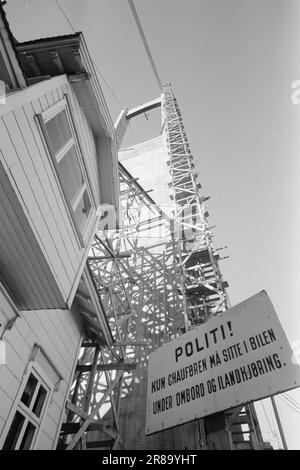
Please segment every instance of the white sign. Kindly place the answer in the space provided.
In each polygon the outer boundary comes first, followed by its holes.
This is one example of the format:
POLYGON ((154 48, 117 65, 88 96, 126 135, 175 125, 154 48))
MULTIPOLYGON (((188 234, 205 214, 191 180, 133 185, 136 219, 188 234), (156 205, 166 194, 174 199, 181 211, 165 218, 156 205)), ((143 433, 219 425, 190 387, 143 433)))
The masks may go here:
POLYGON ((4 81, 0 80, 0 104, 6 104, 6 85, 4 81))
POLYGON ((6 364, 6 345, 4 341, 0 340, 0 366, 6 364))
POLYGON ((150 434, 199 418, 243 404, 298 387, 300 386, 300 368, 298 363, 293 360, 293 353, 270 300, 264 290, 256 295, 216 317, 173 340, 151 353, 149 357, 147 401, 146 434, 150 434))

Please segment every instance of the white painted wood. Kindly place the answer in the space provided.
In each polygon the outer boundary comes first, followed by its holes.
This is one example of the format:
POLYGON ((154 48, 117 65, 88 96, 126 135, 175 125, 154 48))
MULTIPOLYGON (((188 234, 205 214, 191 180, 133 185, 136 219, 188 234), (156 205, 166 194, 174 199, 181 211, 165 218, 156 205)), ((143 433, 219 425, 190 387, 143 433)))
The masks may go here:
POLYGON ((1 417, 4 421, 4 424, 6 421, 12 406, 13 402, 12 398, 5 392, 0 388, 0 419, 1 417))
POLYGON ((41 432, 38 441, 36 445, 36 450, 50 450, 52 447, 52 440, 45 432, 41 432))
POLYGON ((35 123, 35 125, 29 125, 34 138, 38 151, 41 155, 45 154, 43 160, 45 171, 47 174, 49 181, 48 192, 47 192, 50 204, 53 205, 54 209, 56 212, 57 221, 63 232, 66 243, 70 244, 70 250, 76 254, 76 258, 80 260, 80 252, 78 249, 78 243, 70 224, 70 218, 67 209, 66 204, 63 203, 61 193, 58 187, 57 180, 54 173, 54 169, 50 163, 50 156, 48 155, 35 122, 35 115, 41 113, 42 111, 40 104, 38 100, 34 100, 33 102, 23 106, 27 119, 31 123, 35 123))
POLYGON ((52 228, 55 223, 48 203, 42 187, 42 183, 34 165, 30 157, 29 151, 24 141, 21 131, 16 122, 15 114, 4 115, 3 119, 10 138, 18 155, 19 161, 11 171, 14 177, 19 172, 19 180, 18 189, 27 205, 31 214, 31 218, 34 220, 39 238, 46 245, 51 259, 57 268, 54 271, 61 281, 64 291, 67 292, 70 286, 70 281, 68 277, 68 270, 60 256, 64 249, 59 250, 60 245, 58 240, 52 232, 52 228))
POLYGON ((30 86, 24 89, 8 95, 6 98, 6 104, 0 104, 0 116, 1 116, 27 103, 32 101, 39 96, 48 92, 50 88, 57 88, 62 85, 67 83, 67 79, 65 75, 54 77, 50 80, 46 80, 30 86))
POLYGON ((2 262, 1 271, 2 278, 8 280, 7 274, 8 269, 12 274, 16 283, 15 287, 18 289, 21 295, 27 291, 30 298, 38 302, 51 305, 50 297, 46 293, 49 288, 47 288, 46 279, 50 286, 50 281, 45 272, 45 280, 39 272, 39 265, 38 250, 33 248, 38 248, 36 243, 32 245, 33 241, 27 231, 27 237, 22 231, 26 232, 26 220, 23 214, 20 214, 17 207, 6 192, 5 182, 2 179, 2 175, 0 175, 0 180, 2 180, 2 193, 0 203, 0 218, 1 222, 0 227, 0 242, 1 258, 2 262), (28 275, 32 272, 32 276, 28 275), (9 265, 3 263, 9 263, 9 265))
POLYGON ((58 370, 61 376, 68 376, 68 365, 66 360, 63 355, 60 345, 54 336, 53 340, 50 336, 53 331, 48 332, 40 320, 38 314, 41 312, 30 311, 32 312, 22 312, 27 321, 29 325, 33 330, 38 338, 39 342, 38 344, 43 346, 43 349, 48 357, 51 357, 54 364, 58 365, 58 370))
POLYGON ((74 350, 76 350, 78 343, 77 334, 76 336, 70 332, 69 327, 70 323, 69 322, 69 315, 67 315, 63 312, 57 309, 50 310, 48 316, 49 320, 54 328, 59 332, 59 336, 63 337, 66 347, 71 354, 74 355, 74 350))
POLYGON ((57 89, 52 89, 52 95, 54 103, 56 103, 60 100, 59 95, 57 89))
POLYGON ((19 379, 23 374, 25 370, 26 366, 26 362, 22 360, 18 354, 17 355, 16 349, 18 349, 18 345, 15 345, 15 349, 10 343, 9 340, 5 340, 6 346, 6 363, 5 367, 7 367, 11 373, 15 376, 16 379, 19 379))
MULTIPOLYGON (((4 341, 9 343, 13 349, 15 353, 24 364, 26 365, 30 357, 32 351, 32 347, 25 342, 23 337, 16 327, 12 326, 12 328, 5 332, 4 337, 4 341)), ((17 318, 16 322, 17 324, 18 320, 17 318)))
MULTIPOLYGON (((1 146, 3 154, 3 163, 15 192, 26 216, 56 283, 64 299, 70 299, 75 283, 79 280, 83 267, 82 261, 86 253, 79 244, 70 219, 69 210, 65 202, 50 158, 37 125, 35 114, 40 112, 49 113, 53 107, 61 106, 66 92, 72 104, 73 118, 75 123, 88 177, 95 202, 98 206, 100 201, 98 165, 94 136, 71 86, 63 78, 58 79, 52 79, 48 81, 48 89, 44 82, 34 85, 30 93, 26 90, 22 93, 23 101, 18 93, 18 97, 10 97, 13 105, 6 107, 7 113, 2 109, 3 120, 0 124, 1 146)), ((93 210, 85 233, 84 240, 88 245, 93 233, 93 229, 97 213, 93 210)), ((31 286, 34 293, 41 296, 40 292, 35 283, 31 286)), ((24 278, 25 283, 34 275, 28 268, 28 279, 24 278)), ((49 294, 47 302, 49 306, 49 294)))
POLYGON ((12 399, 16 396, 21 382, 21 380, 17 379, 7 367, 1 365, 0 370, 0 379, 1 389, 12 399))
MULTIPOLYGON (((7 175, 7 180, 15 194, 15 199, 0 200, 0 236, 4 242, 0 247, 8 249, 15 254, 13 272, 15 277, 22 268, 22 277, 19 288, 31 287, 32 296, 48 306, 58 294, 51 292, 56 286, 64 299, 71 305, 86 262, 89 248, 97 224, 95 208, 93 211, 84 236, 86 247, 82 248, 77 240, 50 156, 38 127, 35 115, 42 112, 50 114, 52 107, 60 106, 66 92, 69 97, 81 150, 96 207, 100 202, 98 159, 95 138, 85 115, 79 104, 73 87, 69 85, 65 75, 42 82, 9 96, 5 106, 0 106, 0 158, 7 175), (28 222, 28 227, 18 233, 13 231, 14 223, 9 226, 9 221, 21 220, 20 209, 28 222), (6 216, 6 225, 1 224, 6 216)), ((64 404, 67 398, 74 371, 81 342, 82 325, 78 315, 74 310, 44 309, 23 311, 10 330, 5 331, 4 338, 7 345, 7 363, 0 372, 0 434, 13 402, 16 397, 35 344, 40 345, 47 356, 58 370, 64 379, 52 396, 43 425, 45 429, 39 436, 37 447, 42 449, 51 448, 56 444, 58 429, 64 414, 64 404)), ((14 317, 16 312, 3 296, 0 288, 0 307, 5 306, 4 313, 1 313, 0 323, 14 317)), ((1 267, 1 271, 6 272, 5 267, 1 267)))
POLYGON ((63 98, 56 103, 54 103, 53 96, 49 105, 49 101, 48 97, 49 93, 47 93, 46 97, 45 97, 47 102, 47 106, 45 109, 43 106, 42 116, 45 123, 47 122, 61 111, 66 107, 66 102, 65 98, 63 98))
MULTIPOLYGON (((40 208, 36 196, 33 192, 29 182, 30 175, 25 173, 24 167, 18 157, 12 160, 12 155, 18 154, 17 153, 4 124, 0 122, 0 129, 2 152, 4 158, 7 159, 5 163, 9 166, 8 175, 10 179, 10 183, 16 194, 33 232, 43 252, 51 271, 55 273, 54 262, 57 262, 59 267, 62 264, 55 247, 44 218, 46 214, 41 214, 40 208)), ((66 274, 62 270, 62 276, 55 279, 61 290, 63 296, 66 296, 68 282, 66 274)))
MULTIPOLYGON (((56 428, 57 430, 57 425, 59 421, 60 417, 61 409, 58 405, 53 399, 49 406, 47 413, 48 415, 52 417, 53 420, 56 424, 56 428)), ((63 399, 60 399, 60 404, 62 400, 63 399)))
POLYGON ((73 362, 74 357, 74 352, 75 354, 74 348, 68 347, 70 344, 68 340, 68 337, 63 334, 63 331, 59 330, 59 329, 51 319, 51 311, 44 310, 46 311, 39 311, 37 314, 38 318, 46 332, 50 331, 54 332, 55 343, 60 345, 59 351, 63 358, 66 365, 73 362))
POLYGON ((53 415, 49 412, 50 410, 49 408, 47 414, 47 415, 45 418, 44 427, 45 431, 50 438, 51 438, 52 443, 53 441, 54 440, 58 424, 58 420, 54 419, 53 415))
POLYGON ((75 124, 78 130, 78 135, 85 165, 87 173, 95 200, 97 206, 100 202, 99 178, 98 159, 94 136, 85 116, 79 104, 76 96, 69 85, 66 89, 66 93, 68 94, 73 117, 75 124))
MULTIPOLYGON (((7 347, 7 365, 0 367, 0 437, 4 424, 10 414, 11 408, 19 391, 24 375, 28 369, 29 361, 35 344, 41 345, 45 354, 62 376, 64 380, 60 383, 58 391, 54 391, 49 403, 43 423, 43 431, 38 439, 37 447, 43 449, 53 447, 58 432, 65 401, 67 400, 70 386, 81 342, 81 327, 75 312, 71 312, 67 310, 48 310, 44 311, 32 311, 20 312, 21 316, 17 318, 11 330, 5 332, 3 338, 7 347), (61 327, 64 322, 65 328, 61 327)), ((14 306, 8 301, 1 288, 0 293, 0 306, 6 307, 2 317, 14 318, 16 312, 14 306)))
POLYGON ((3 418, 1 416, 0 419, 0 435, 5 424, 5 422, 3 418))

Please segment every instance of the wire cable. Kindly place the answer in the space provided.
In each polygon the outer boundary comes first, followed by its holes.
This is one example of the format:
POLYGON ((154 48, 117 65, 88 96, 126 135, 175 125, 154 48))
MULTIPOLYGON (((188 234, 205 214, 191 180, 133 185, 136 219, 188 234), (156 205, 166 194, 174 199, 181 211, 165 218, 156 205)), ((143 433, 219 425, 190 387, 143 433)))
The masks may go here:
POLYGON ((300 411, 300 403, 292 397, 286 393, 283 393, 285 394, 281 394, 284 396, 291 401, 292 401, 295 406, 299 408, 300 411))
POLYGON ((283 395, 282 398, 283 398, 294 407, 295 407, 295 409, 299 411, 300 414, 300 407, 298 405, 294 404, 294 402, 290 400, 288 396, 283 395))
POLYGON ((265 416, 269 427, 270 432, 273 436, 273 431, 271 426, 269 418, 266 412, 266 410, 263 402, 261 400, 261 403, 264 413, 265 416))
POLYGON ((65 13, 63 9, 59 3, 58 0, 54 0, 54 1, 59 9, 61 13, 62 14, 69 25, 73 33, 77 33, 76 32, 72 24, 69 19, 65 13))
POLYGON ((300 415, 300 410, 294 407, 293 408, 293 404, 292 406, 291 403, 285 399, 286 398, 281 395, 279 395, 279 396, 284 403, 288 406, 294 411, 298 414, 300 415))
POLYGON ((158 84, 160 91, 162 91, 162 83, 157 70, 154 60, 152 56, 141 24, 134 5, 133 0, 128 0, 129 5, 133 16, 140 35, 147 54, 149 60, 154 74, 158 84))
POLYGON ((103 75, 100 71, 98 67, 94 61, 93 59, 92 62, 96 70, 107 87, 118 104, 121 108, 122 109, 126 108, 125 107, 120 101, 106 80, 103 75))
MULTIPOLYGON (((278 434, 275 430, 274 422, 272 427, 267 413, 264 405, 263 401, 259 402, 261 403, 264 413, 266 419, 269 427, 270 433, 273 437, 272 440, 275 439, 278 447, 279 449, 281 446, 281 444, 278 438, 278 434)), ((272 417, 274 416, 272 412, 272 417)))
MULTIPOLYGON (((96 70, 106 86, 111 93, 114 98, 119 106, 123 109, 126 107, 120 103, 120 101, 106 80, 93 59, 92 58, 92 62, 96 70)), ((62 7, 58 1, 59 0, 54 0, 54 1, 61 13, 64 17, 68 23, 73 33, 77 32, 76 31, 73 25, 62 7)))

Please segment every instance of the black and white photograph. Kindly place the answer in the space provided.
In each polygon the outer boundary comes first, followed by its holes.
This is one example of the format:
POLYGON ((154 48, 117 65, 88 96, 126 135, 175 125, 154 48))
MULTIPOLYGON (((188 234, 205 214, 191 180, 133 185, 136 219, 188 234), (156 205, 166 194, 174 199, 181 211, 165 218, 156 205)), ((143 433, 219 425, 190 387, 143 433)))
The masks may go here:
POLYGON ((0 451, 0 459, 13 450, 60 451, 76 450, 76 460, 88 454, 96 465, 122 465, 130 469, 139 465, 201 465, 204 451, 273 451, 300 450, 300 319, 298 297, 300 290, 300 0, 0 0, 0 451))

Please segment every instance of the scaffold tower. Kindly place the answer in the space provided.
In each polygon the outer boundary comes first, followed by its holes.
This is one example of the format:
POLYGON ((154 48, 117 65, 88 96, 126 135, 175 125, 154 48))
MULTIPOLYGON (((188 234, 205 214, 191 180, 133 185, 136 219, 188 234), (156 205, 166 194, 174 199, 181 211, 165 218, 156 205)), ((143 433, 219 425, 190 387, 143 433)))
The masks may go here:
MULTIPOLYGON (((59 448, 70 449, 219 449, 263 449, 263 441, 253 404, 240 407, 145 437, 145 421, 147 378, 147 362, 149 353, 166 342, 220 314, 231 306, 226 290, 228 284, 223 280, 219 266, 220 250, 214 248, 212 230, 208 224, 206 203, 209 198, 203 195, 178 104, 170 84, 166 83, 163 87, 161 97, 133 112, 126 110, 123 114, 123 125, 135 116, 155 107, 161 106, 162 124, 161 136, 166 162, 169 172, 169 189, 171 214, 166 214, 135 177, 120 162, 119 173, 121 196, 121 223, 113 228, 104 222, 95 238, 88 261, 91 277, 98 293, 98 299, 111 334, 111 342, 95 340, 83 340, 69 400, 66 405, 65 419, 61 429, 59 448)), ((82 298, 81 313, 86 315, 90 332, 97 328, 93 323, 88 307, 82 298)))

